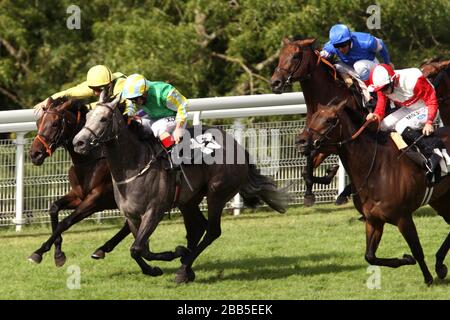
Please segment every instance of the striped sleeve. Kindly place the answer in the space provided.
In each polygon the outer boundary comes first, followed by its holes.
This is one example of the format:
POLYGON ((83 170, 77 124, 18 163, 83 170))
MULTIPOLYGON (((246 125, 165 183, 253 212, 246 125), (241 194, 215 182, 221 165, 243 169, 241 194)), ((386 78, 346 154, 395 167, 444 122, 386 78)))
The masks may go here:
POLYGON ((182 123, 186 122, 187 116, 187 108, 188 102, 186 98, 177 90, 173 89, 169 94, 167 97, 167 108, 177 112, 176 117, 176 121, 182 123))

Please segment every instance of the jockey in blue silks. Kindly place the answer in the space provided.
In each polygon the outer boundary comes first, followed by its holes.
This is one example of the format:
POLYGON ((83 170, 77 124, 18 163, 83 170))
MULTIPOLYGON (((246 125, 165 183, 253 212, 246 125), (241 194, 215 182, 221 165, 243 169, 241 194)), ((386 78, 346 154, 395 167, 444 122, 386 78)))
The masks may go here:
POLYGON ((364 97, 366 102, 370 100, 370 96, 367 89, 370 73, 379 62, 376 57, 377 52, 381 55, 384 63, 393 66, 386 46, 382 40, 373 36, 369 33, 357 32, 350 32, 349 28, 343 24, 336 24, 330 29, 329 36, 330 40, 325 44, 320 54, 329 61, 337 57, 340 61, 335 66, 338 71, 342 74, 349 74, 357 79, 364 92, 364 97))

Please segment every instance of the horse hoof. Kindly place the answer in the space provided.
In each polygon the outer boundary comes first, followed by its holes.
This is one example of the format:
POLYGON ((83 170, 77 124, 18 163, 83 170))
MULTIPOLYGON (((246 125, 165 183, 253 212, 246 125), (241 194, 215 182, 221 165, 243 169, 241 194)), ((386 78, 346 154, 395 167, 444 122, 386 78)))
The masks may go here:
POLYGON ((100 259, 104 259, 105 257, 105 252, 103 250, 99 249, 97 249, 91 256, 91 258, 98 260, 100 259))
POLYGON ((66 260, 66 257, 64 253, 62 251, 61 254, 57 256, 54 257, 54 259, 56 267, 61 267, 65 264, 66 260))
POLYGON ((447 275, 448 271, 447 265, 443 264, 439 266, 436 266, 435 268, 436 272, 439 279, 445 279, 447 275))
POLYGON ((346 197, 344 197, 338 196, 335 201, 335 205, 339 206, 340 205, 346 204, 348 202, 348 198, 346 197))
POLYGON ((404 254, 403 257, 404 260, 406 260, 406 264, 409 265, 415 265, 416 263, 416 261, 413 256, 406 254, 404 254))
POLYGON ((190 252, 191 251, 187 248, 183 246, 177 246, 175 249, 175 254, 180 257, 184 257, 188 255, 190 252))
POLYGON ((144 273, 144 274, 155 277, 157 276, 161 276, 163 273, 162 269, 161 269, 158 267, 151 267, 147 270, 142 272, 144 273))
POLYGON ((307 207, 313 206, 315 202, 315 195, 313 194, 311 195, 305 195, 304 198, 304 206, 307 207))
POLYGON ((195 274, 194 272, 190 267, 189 270, 185 270, 187 269, 182 267, 177 271, 175 278, 175 282, 178 284, 186 283, 191 282, 195 280, 195 274))
POLYGON ((425 281, 424 281, 427 286, 431 286, 433 283, 433 278, 430 274, 430 276, 425 278, 425 281))
POLYGON ((28 261, 32 262, 36 264, 37 264, 41 263, 42 259, 42 256, 40 254, 34 253, 32 255, 28 257, 28 261))

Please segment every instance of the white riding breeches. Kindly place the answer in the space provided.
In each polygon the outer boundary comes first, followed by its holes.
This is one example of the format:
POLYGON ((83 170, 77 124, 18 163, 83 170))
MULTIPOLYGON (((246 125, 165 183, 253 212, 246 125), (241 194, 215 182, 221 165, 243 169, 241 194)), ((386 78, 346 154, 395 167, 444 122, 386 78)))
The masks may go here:
POLYGON ((417 103, 409 107, 402 107, 397 110, 386 117, 381 123, 381 130, 385 131, 396 130, 400 135, 404 131, 406 127, 410 127, 414 130, 422 129, 425 125, 427 121, 428 117, 428 109, 423 103, 417 103))
POLYGON ((376 57, 373 61, 369 60, 360 60, 354 63, 353 68, 350 66, 340 61, 335 64, 335 69, 341 74, 345 73, 348 74, 359 83, 359 85, 363 92, 364 102, 368 102, 371 98, 370 94, 364 81, 367 81, 369 78, 371 70, 379 63, 376 57))
POLYGON ((162 133, 167 132, 171 134, 175 130, 176 126, 176 122, 175 117, 169 117, 158 119, 160 120, 153 121, 149 119, 148 115, 144 115, 141 119, 144 130, 148 133, 152 132, 153 133, 155 137, 159 137, 162 133))

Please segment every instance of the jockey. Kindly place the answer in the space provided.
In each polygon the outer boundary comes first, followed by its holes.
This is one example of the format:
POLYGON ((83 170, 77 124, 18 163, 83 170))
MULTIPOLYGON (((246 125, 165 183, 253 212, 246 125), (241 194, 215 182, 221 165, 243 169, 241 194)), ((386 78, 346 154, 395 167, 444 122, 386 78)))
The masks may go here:
POLYGON ((363 90, 364 97, 366 102, 370 100, 370 95, 365 92, 371 70, 379 63, 375 55, 379 52, 385 64, 390 64, 393 68, 387 48, 383 41, 375 37, 368 33, 356 32, 351 32, 347 26, 342 24, 336 24, 330 29, 329 36, 330 40, 324 46, 320 55, 328 60, 332 60, 337 56, 340 61, 335 65, 340 74, 349 74, 358 80, 363 80, 359 82, 363 90))
POLYGON ((186 124, 187 114, 186 108, 188 103, 186 98, 173 86, 164 82, 155 82, 146 80, 144 76, 139 74, 133 74, 126 79, 122 92, 122 99, 127 99, 132 102, 128 107, 126 111, 130 117, 143 111, 146 114, 141 118, 144 129, 147 133, 152 133, 164 142, 168 133, 173 133, 173 139, 175 143, 179 143, 182 137, 184 128, 186 124), (139 106, 141 110, 137 110, 139 106))
POLYGON ((427 159, 426 165, 428 172, 432 174, 443 156, 449 162, 448 155, 444 145, 440 139, 432 135, 434 130, 433 123, 436 118, 438 110, 438 104, 435 91, 430 82, 425 78, 420 70, 416 68, 403 69, 395 71, 390 65, 380 64, 375 67, 370 76, 370 82, 369 91, 377 93, 378 99, 376 107, 373 113, 369 113, 366 118, 368 120, 382 120, 381 125, 381 129, 385 131, 394 130, 399 133, 408 144, 415 142, 417 146, 427 159), (384 118, 387 98, 402 107, 391 114, 384 118), (420 138, 421 134, 414 130, 421 130, 424 137, 420 138))
MULTIPOLYGON (((89 69, 86 81, 83 82, 74 87, 68 89, 51 95, 52 100, 65 96, 71 98, 82 99, 99 96, 103 89, 107 88, 108 97, 113 98, 122 91, 126 76, 120 72, 112 73, 109 68, 103 65, 97 65, 89 69)), ((48 104, 48 98, 34 106, 35 113, 40 114, 41 110, 48 104)), ((97 102, 89 104, 91 108, 94 108, 97 102)))

